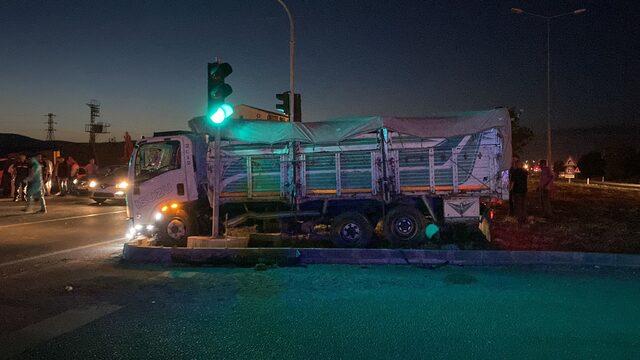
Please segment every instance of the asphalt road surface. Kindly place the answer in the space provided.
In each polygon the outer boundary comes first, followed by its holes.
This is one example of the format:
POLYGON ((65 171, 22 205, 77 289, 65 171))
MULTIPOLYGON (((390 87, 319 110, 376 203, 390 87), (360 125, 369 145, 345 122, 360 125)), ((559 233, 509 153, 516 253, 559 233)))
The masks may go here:
POLYGON ((501 358, 640 358, 640 275, 637 270, 575 269, 530 269, 447 267, 428 269, 405 266, 351 266, 327 265, 257 270, 250 268, 233 268, 133 266, 120 262, 126 223, 123 205, 94 206, 87 198, 51 199, 48 214, 22 214, 20 204, 0 200, 0 359, 336 359, 501 358))

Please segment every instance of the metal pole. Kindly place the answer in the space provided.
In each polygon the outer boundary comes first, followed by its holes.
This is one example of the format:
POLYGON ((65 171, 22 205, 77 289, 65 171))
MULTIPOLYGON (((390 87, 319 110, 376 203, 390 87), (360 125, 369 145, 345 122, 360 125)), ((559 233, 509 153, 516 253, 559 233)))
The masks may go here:
POLYGON ((550 23, 551 19, 547 17, 547 166, 553 167, 552 156, 551 131, 551 96, 550 73, 550 23))
POLYGON ((289 43, 290 51, 290 72, 289 76, 290 84, 290 102, 290 112, 289 117, 291 122, 295 121, 295 99, 294 76, 294 65, 295 43, 295 29, 294 24, 293 17, 289 9, 283 1, 284 0, 277 0, 282 6, 285 10, 289 19, 290 27, 290 39, 289 43))
POLYGON ((219 210, 220 188, 220 179, 222 175, 221 166, 221 153, 220 149, 221 137, 221 133, 220 126, 216 126, 215 142, 214 147, 214 176, 212 210, 212 238, 219 238, 219 210))

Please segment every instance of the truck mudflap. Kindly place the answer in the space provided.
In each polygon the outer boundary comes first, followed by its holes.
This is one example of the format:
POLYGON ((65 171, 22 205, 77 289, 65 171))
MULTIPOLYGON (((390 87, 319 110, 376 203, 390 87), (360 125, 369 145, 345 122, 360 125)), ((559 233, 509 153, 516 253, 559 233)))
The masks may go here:
POLYGON ((444 217, 446 222, 475 222, 479 221, 480 213, 480 202, 478 197, 452 197, 450 198, 445 198, 443 206, 444 208, 444 217))

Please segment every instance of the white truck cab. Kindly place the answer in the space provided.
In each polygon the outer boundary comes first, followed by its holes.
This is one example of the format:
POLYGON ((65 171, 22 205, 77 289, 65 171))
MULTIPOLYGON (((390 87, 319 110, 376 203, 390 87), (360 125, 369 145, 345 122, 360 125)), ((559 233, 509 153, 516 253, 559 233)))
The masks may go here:
POLYGON ((130 160, 128 177, 130 185, 127 196, 127 209, 131 222, 128 235, 131 239, 137 235, 152 235, 157 233, 160 227, 164 227, 161 232, 177 238, 182 238, 190 231, 189 227, 191 222, 184 211, 199 199, 196 157, 193 149, 200 142, 204 143, 203 139, 193 134, 185 132, 172 132, 170 133, 156 133, 154 137, 144 139, 138 142, 130 160))

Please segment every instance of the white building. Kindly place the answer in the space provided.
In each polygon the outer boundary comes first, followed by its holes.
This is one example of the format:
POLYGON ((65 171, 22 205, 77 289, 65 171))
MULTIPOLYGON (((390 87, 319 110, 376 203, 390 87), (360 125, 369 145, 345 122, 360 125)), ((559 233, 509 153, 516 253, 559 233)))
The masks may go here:
POLYGON ((272 121, 282 121, 284 122, 289 121, 288 115, 279 112, 266 110, 254 107, 244 104, 234 105, 234 112, 232 116, 233 119, 254 119, 272 121))

